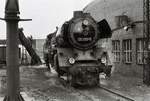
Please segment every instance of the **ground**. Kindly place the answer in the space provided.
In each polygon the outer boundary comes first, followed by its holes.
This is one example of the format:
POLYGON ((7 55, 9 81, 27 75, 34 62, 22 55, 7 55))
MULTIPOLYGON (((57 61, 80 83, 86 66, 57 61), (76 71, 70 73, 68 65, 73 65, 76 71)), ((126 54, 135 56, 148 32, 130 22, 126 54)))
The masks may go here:
POLYGON ((131 77, 128 76, 128 77, 121 74, 113 74, 111 77, 111 78, 102 79, 101 85, 102 85, 115 91, 127 96, 129 96, 134 99, 136 100, 134 101, 150 101, 150 87, 143 84, 143 82, 141 78, 131 77))
MULTIPOLYGON (((21 66, 20 69, 20 79, 21 85, 20 83, 21 94, 25 100, 25 101, 112 101, 107 96, 106 93, 102 93, 101 91, 94 88, 93 89, 83 90, 79 92, 79 91, 72 88, 69 88, 65 86, 65 82, 64 82, 59 79, 58 79, 57 75, 58 74, 53 71, 53 73, 50 73, 44 65, 40 65, 42 66, 21 66)), ((142 79, 137 78, 133 77, 127 77, 123 75, 119 74, 111 74, 113 75, 109 78, 104 77, 106 76, 101 76, 101 86, 106 87, 116 92, 121 93, 121 94, 129 97, 134 99, 136 101, 150 101, 150 87, 143 85, 142 79)), ((4 96, 6 95, 6 70, 4 69, 0 69, 0 101, 2 101, 4 96)))

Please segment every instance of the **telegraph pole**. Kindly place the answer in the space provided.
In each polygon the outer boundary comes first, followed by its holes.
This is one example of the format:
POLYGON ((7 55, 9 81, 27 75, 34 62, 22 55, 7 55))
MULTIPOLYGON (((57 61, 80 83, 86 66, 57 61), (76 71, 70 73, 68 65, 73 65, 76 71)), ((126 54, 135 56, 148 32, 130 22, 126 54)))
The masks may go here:
POLYGON ((149 86, 150 86, 150 23, 149 25, 150 19, 150 0, 143 0, 143 20, 147 22, 143 24, 143 31, 144 35, 146 38, 145 37, 146 41, 146 52, 147 50, 146 64, 144 64, 143 73, 143 83, 149 86))
POLYGON ((4 20, 2 17, 1 19, 6 21, 6 26, 7 40, 6 44, 7 46, 6 51, 6 55, 7 71, 7 94, 4 99, 3 101, 24 101, 23 97, 20 94, 20 84, 19 61, 19 53, 18 42, 19 38, 18 33, 18 22, 21 21, 27 21, 25 20, 21 20, 19 16, 20 12, 19 11, 19 5, 18 0, 8 0, 6 1, 5 10, 5 16, 4 20))

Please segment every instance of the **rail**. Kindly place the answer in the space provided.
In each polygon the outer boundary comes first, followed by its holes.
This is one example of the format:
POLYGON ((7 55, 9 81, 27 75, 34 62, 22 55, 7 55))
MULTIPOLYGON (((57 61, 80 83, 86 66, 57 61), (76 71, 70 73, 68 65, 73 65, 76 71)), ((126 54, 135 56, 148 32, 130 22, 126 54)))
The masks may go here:
POLYGON ((123 98, 128 100, 131 101, 135 101, 135 100, 124 95, 118 93, 107 88, 103 87, 99 85, 98 87, 106 91, 116 95, 123 98))

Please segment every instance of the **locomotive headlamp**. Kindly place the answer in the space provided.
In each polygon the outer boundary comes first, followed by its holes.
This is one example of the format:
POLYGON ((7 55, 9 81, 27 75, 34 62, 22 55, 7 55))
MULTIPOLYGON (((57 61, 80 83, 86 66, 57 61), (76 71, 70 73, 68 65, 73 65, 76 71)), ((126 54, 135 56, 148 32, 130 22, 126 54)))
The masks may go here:
POLYGON ((56 45, 52 44, 52 48, 56 47, 54 46, 56 45))
POLYGON ((84 25, 88 25, 89 23, 89 21, 88 20, 84 20, 83 23, 84 25))
POLYGON ((102 58, 101 61, 102 63, 106 63, 106 59, 104 58, 102 58))
POLYGON ((101 59, 101 63, 102 63, 106 64, 107 60, 106 57, 102 57, 101 59))
POLYGON ((70 64, 74 64, 75 63, 75 59, 71 57, 70 59, 69 57, 69 62, 70 64))

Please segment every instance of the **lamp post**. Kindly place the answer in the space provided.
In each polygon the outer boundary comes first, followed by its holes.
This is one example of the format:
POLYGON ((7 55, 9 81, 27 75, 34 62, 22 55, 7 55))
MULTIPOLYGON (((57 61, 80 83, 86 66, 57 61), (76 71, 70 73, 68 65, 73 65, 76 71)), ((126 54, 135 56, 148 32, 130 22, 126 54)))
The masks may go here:
POLYGON ((24 101, 24 100, 20 94, 20 84, 19 61, 19 52, 18 43, 19 39, 18 34, 18 22, 21 20, 18 14, 20 14, 19 9, 19 7, 18 0, 8 0, 6 1, 5 10, 5 17, 4 19, 0 18, 3 20, 7 21, 6 22, 6 26, 7 40, 6 44, 7 46, 6 51, 6 55, 7 71, 7 94, 4 99, 3 101, 24 101))

